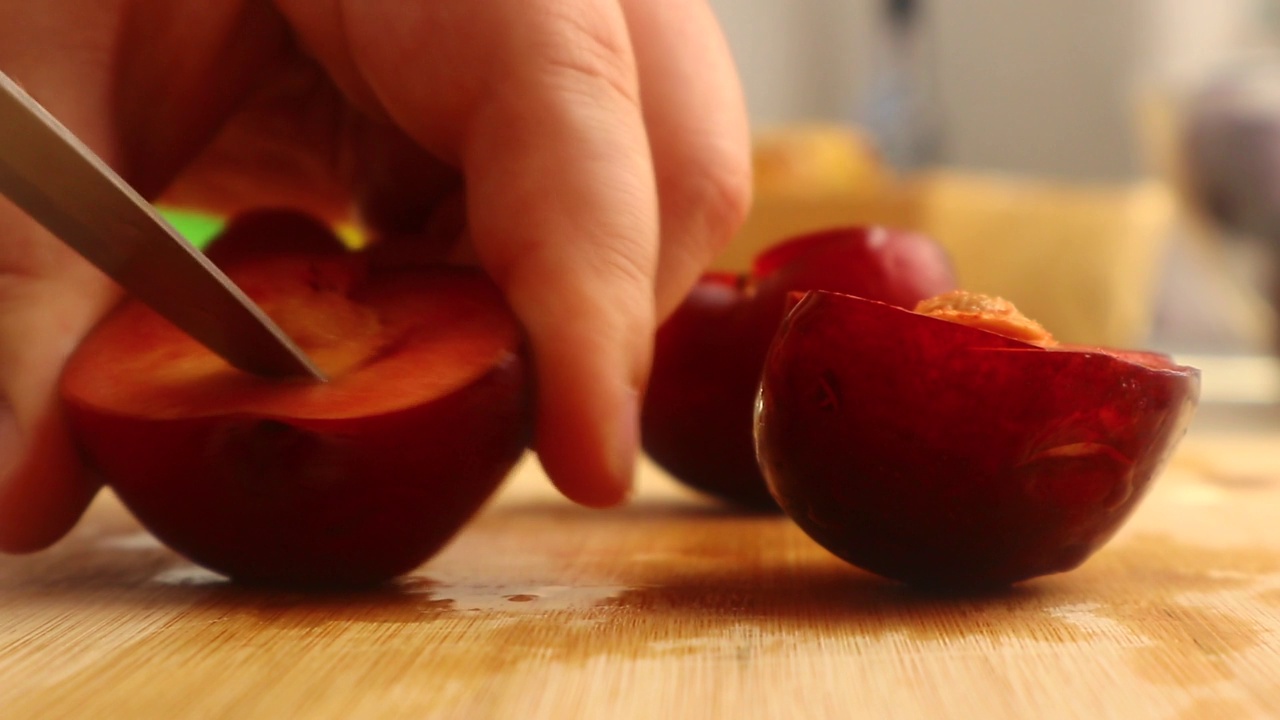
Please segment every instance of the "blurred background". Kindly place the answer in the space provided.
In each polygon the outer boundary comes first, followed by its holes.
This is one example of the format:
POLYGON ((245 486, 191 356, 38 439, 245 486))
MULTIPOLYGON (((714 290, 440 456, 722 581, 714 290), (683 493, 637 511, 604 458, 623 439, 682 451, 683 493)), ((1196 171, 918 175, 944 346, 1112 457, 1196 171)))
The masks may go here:
MULTIPOLYGON (((1280 241, 1280 13, 1278 0, 712 0, 739 64, 756 133, 757 203, 743 233, 719 261, 722 267, 745 267, 754 250, 789 233, 841 222, 881 222, 930 232, 951 249, 965 286, 1006 296, 1068 341, 1152 347, 1182 354, 1269 358, 1277 344, 1272 270, 1280 241)), ((1272 391, 1256 384, 1244 391, 1258 398, 1272 391)))

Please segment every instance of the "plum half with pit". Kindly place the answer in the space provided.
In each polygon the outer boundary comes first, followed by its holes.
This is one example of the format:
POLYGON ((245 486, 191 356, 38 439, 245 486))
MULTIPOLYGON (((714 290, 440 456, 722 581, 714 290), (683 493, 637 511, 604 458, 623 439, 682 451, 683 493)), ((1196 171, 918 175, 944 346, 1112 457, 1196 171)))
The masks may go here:
POLYGON ((957 286, 950 258, 941 245, 925 235, 879 227, 839 227, 799 236, 775 245, 757 257, 749 274, 715 272, 704 275, 674 314, 660 328, 656 338, 654 363, 642 415, 642 439, 645 452, 671 475, 688 486, 746 508, 777 511, 757 465, 752 436, 753 407, 766 352, 786 312, 789 293, 819 289, 853 293, 906 308, 957 286))
POLYGON ((913 585, 943 589, 1001 586, 1077 567, 1113 536, 1136 508, 1187 429, 1199 397, 1199 371, 1154 353, 1059 345, 1041 328, 1001 300, 959 292, 921 303, 918 312, 839 293, 809 292, 796 304, 771 347, 762 378, 756 416, 757 453, 770 489, 786 513, 822 546, 859 568, 913 585))
POLYGON ((210 257, 305 350, 329 379, 326 383, 259 378, 235 369, 139 302, 127 299, 85 339, 66 367, 60 386, 64 407, 80 449, 135 516, 164 543, 199 564, 243 582, 304 587, 370 586, 410 570, 440 550, 491 495, 524 452, 530 433, 531 412, 522 332, 497 288, 477 270, 442 267, 388 268, 375 261, 375 252, 348 252, 326 226, 298 213, 263 211, 238 218, 210 248, 210 257))

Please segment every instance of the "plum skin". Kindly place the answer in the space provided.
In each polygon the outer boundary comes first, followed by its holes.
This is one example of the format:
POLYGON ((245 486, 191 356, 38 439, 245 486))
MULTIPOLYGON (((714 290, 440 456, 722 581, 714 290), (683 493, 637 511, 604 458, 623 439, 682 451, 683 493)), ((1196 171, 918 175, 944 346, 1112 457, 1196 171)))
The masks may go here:
POLYGON ((407 572, 438 552, 486 502, 522 455, 529 441, 524 362, 514 355, 481 378, 446 397, 378 417, 327 420, 233 416, 154 420, 135 416, 106 417, 69 408, 79 441, 129 511, 165 545, 196 563, 245 584, 308 588, 370 587, 407 572))
POLYGON ((1066 347, 1044 348, 981 330, 836 293, 807 293, 784 322, 767 358, 756 409, 757 452, 770 490, 785 512, 820 545, 859 568, 912 585, 937 588, 977 588, 999 586, 1076 568, 1112 537, 1141 501, 1188 427, 1198 399, 1200 373, 1155 354, 1066 347))
POLYGON ((786 313, 791 292, 818 289, 852 292, 903 307, 954 288, 956 281, 949 256, 936 241, 919 234, 876 227, 838 227, 800 235, 775 245, 757 257, 750 273, 707 272, 656 334, 653 366, 642 412, 642 442, 647 455, 683 484, 746 509, 778 511, 757 464, 752 427, 755 398, 766 353, 786 313))

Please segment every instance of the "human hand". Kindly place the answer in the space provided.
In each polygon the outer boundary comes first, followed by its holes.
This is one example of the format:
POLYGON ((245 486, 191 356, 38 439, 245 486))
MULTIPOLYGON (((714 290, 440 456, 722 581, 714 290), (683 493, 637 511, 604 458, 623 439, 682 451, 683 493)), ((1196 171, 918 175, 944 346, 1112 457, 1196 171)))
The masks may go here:
MULTIPOLYGON (((549 475, 567 497, 599 507, 625 497, 637 448, 638 399, 647 378, 653 330, 741 221, 749 196, 749 161, 745 115, 732 63, 709 7, 698 0, 432 0, 329 0, 51 0, 0 5, 0 65, 145 195, 229 211, 286 203, 337 220, 354 210, 375 230, 444 254, 458 237, 500 286, 528 332, 537 375, 536 451, 549 475)), ((112 283, 4 202, 0 213, 0 550, 37 550, 72 527, 98 488, 78 458, 58 408, 56 382, 66 356, 119 295, 112 283)))

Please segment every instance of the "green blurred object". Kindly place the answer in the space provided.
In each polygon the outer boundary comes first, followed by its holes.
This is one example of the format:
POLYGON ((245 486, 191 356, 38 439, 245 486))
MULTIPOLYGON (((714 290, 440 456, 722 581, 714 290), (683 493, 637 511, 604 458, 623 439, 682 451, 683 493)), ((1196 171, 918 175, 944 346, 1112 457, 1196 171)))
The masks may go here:
POLYGON ((223 227, 225 223, 223 219, 215 216, 198 213, 161 208, 160 212, 174 227, 179 233, 197 248, 203 249, 223 227))

